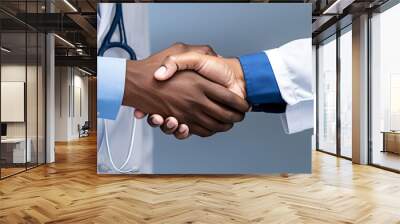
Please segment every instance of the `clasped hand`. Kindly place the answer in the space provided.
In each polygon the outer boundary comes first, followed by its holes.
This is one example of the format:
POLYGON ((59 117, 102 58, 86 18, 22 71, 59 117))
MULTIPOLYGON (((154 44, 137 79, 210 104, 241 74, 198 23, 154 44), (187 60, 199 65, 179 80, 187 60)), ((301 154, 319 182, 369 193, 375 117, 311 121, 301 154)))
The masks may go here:
POLYGON ((136 108, 134 116, 139 119, 143 118, 148 114, 148 123, 155 128, 159 126, 165 134, 174 134, 176 138, 181 139, 187 138, 191 133, 203 137, 210 136, 218 132, 224 132, 232 128, 234 123, 243 120, 249 106, 245 100, 246 92, 242 69, 237 58, 221 58, 208 46, 187 45, 178 43, 144 60, 127 62, 127 71, 123 101, 123 105, 132 106, 136 108))

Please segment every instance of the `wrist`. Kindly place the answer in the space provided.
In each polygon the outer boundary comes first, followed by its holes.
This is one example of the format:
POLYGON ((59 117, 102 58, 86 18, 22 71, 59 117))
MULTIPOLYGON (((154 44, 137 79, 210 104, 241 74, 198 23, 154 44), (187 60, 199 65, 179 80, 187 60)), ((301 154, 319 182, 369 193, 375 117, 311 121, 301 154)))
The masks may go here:
POLYGON ((143 61, 127 60, 126 65, 126 72, 125 81, 124 92, 123 96, 122 105, 127 106, 134 106, 132 100, 135 96, 135 90, 137 87, 134 81, 140 79, 142 73, 143 61))
POLYGON ((231 69, 232 69, 236 85, 238 86, 244 97, 245 99, 247 95, 246 92, 246 83, 244 78, 244 74, 239 60, 238 58, 231 58, 227 59, 231 69))

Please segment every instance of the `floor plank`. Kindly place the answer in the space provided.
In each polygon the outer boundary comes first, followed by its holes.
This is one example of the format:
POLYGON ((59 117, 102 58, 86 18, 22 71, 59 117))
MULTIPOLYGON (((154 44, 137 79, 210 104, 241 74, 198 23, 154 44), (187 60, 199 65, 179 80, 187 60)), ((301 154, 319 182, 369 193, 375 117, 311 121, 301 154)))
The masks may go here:
POLYGON ((115 176, 106 175, 102 176, 96 174, 96 142, 94 136, 77 141, 68 143, 58 143, 56 147, 56 163, 39 167, 0 181, 0 223, 375 223, 400 223, 400 175, 369 166, 354 165, 349 161, 318 152, 313 152, 313 173, 284 177, 277 175, 225 175, 221 176, 207 175, 115 176))

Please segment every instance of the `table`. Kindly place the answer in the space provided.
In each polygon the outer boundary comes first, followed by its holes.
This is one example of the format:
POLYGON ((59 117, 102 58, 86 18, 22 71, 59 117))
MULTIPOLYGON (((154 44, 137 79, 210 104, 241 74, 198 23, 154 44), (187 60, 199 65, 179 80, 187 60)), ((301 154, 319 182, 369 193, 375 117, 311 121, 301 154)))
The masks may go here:
POLYGON ((8 162, 18 164, 18 163, 22 163, 31 162, 31 145, 32 143, 30 138, 24 139, 26 138, 4 138, 6 139, 1 139, 2 150, 1 154, 2 158, 4 158, 8 157, 10 161, 6 161, 8 162), (10 146, 14 146, 11 148, 10 150, 10 146), (24 146, 27 145, 27 147, 24 146))
POLYGON ((384 131, 380 132, 383 133, 383 148, 382 152, 390 152, 398 154, 400 154, 400 131, 384 131))

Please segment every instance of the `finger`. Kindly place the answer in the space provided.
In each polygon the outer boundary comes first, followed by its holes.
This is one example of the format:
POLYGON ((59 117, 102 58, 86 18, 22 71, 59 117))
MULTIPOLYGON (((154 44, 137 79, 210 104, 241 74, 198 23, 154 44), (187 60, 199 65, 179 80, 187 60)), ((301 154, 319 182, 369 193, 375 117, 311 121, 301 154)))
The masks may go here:
POLYGON ((226 106, 218 104, 211 100, 209 100, 210 102, 206 104, 207 109, 203 111, 218 121, 224 123, 232 123, 239 122, 243 120, 245 114, 226 106))
POLYGON ((209 130, 203 127, 202 126, 195 123, 193 124, 189 127, 190 129, 190 133, 194 134, 201 137, 207 137, 211 136, 216 133, 214 132, 209 130))
POLYGON ((172 45, 167 49, 171 51, 172 50, 176 53, 182 53, 190 51, 194 51, 199 53, 201 54, 205 54, 209 55, 216 56, 217 54, 214 50, 210 45, 194 45, 186 44, 181 42, 177 42, 172 45))
POLYGON ((205 60, 207 55, 200 54, 192 51, 193 52, 188 52, 180 54, 172 55, 167 57, 162 64, 162 66, 155 71, 154 76, 157 80, 163 81, 169 79, 176 71, 181 70, 193 70, 198 71, 206 61, 205 60))
POLYGON ((228 108, 232 108, 240 112, 244 113, 248 111, 249 107, 247 101, 240 97, 236 94, 224 87, 215 83, 210 82, 208 85, 205 85, 205 92, 208 98, 215 102, 220 103, 228 107, 228 108))
POLYGON ((185 124, 180 124, 178 128, 174 133, 174 136, 178 139, 182 140, 188 138, 190 135, 189 131, 189 127, 185 124))
POLYGON ((222 123, 216 120, 207 114, 203 112, 200 112, 196 113, 194 120, 197 124, 201 124, 201 126, 213 132, 223 132, 228 130, 233 127, 231 126, 234 124, 230 123, 222 123))
POLYGON ((211 55, 212 56, 216 56, 218 55, 211 46, 207 45, 187 45, 189 49, 189 51, 193 51, 197 52, 201 54, 211 55))
POLYGON ((166 117, 164 124, 161 125, 161 130, 166 134, 171 134, 175 132, 178 128, 179 123, 178 122, 176 118, 172 117, 168 117, 167 119, 166 117))
POLYGON ((164 118, 160 115, 156 114, 155 114, 148 116, 148 117, 147 121, 149 125, 153 127, 157 127, 161 126, 164 122, 164 118))
POLYGON ((134 116, 135 118, 140 119, 144 118, 147 114, 138 109, 135 109, 134 112, 134 116))
POLYGON ((154 74, 155 79, 162 81, 166 80, 173 76, 177 71, 182 70, 193 70, 197 72, 204 77, 213 82, 217 83, 226 87, 232 82, 232 75, 228 66, 223 60, 225 59, 219 57, 196 53, 198 52, 191 52, 187 52, 185 53, 172 55, 167 57, 162 64, 162 66, 158 68, 154 74))

